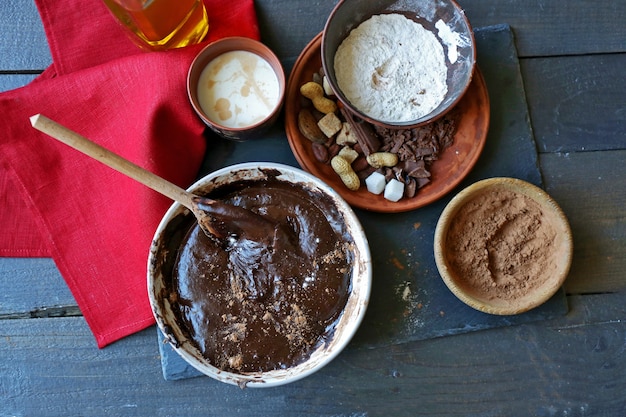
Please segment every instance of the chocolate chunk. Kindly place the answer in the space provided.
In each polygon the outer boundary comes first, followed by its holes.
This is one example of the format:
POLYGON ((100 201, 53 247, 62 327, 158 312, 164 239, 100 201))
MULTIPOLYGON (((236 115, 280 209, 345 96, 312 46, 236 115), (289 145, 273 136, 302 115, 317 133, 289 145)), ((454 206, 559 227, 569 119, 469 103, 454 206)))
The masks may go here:
MULTIPOLYGON (((430 164, 437 159, 443 150, 452 144, 456 130, 458 114, 454 111, 432 123, 415 128, 407 129, 391 129, 375 126, 375 132, 381 140, 381 149, 390 152, 396 153, 401 161, 398 167, 402 169, 402 173, 384 173, 388 177, 393 177, 403 181, 407 185, 413 182, 418 189, 429 183, 431 175, 430 170, 430 164)), ((409 188, 405 193, 405 197, 412 192, 409 188)), ((413 187, 412 183, 409 187, 413 187)))
POLYGON ((430 183, 430 178, 417 178, 416 180, 418 188, 421 188, 429 183, 430 183))
POLYGON ((411 198, 415 196, 417 191, 417 181, 413 178, 407 178, 405 182, 404 195, 405 198, 411 198))

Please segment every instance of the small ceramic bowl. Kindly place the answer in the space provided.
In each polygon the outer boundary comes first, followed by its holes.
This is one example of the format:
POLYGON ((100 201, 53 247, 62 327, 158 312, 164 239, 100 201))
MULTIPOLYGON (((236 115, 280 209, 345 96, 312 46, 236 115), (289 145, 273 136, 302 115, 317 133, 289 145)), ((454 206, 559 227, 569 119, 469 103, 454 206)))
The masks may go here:
POLYGON ((157 228, 150 251, 148 263, 148 286, 149 298, 157 324, 173 348, 184 360, 204 374, 219 381, 243 387, 268 387, 286 384, 300 379, 317 371, 333 360, 348 344, 364 317, 370 294, 372 275, 372 263, 368 244, 364 231, 352 209, 334 190, 317 178, 299 169, 280 164, 268 163, 243 163, 218 170, 206 176, 191 186, 189 190, 203 196, 219 188, 243 182, 272 179, 296 184, 308 190, 330 197, 354 242, 354 260, 347 302, 333 330, 321 346, 317 347, 305 361, 291 367, 264 372, 236 373, 221 370, 211 364, 187 337, 170 301, 170 284, 173 266, 178 254, 178 248, 194 218, 188 210, 176 202, 171 206, 157 228))
POLYGON ((277 56, 264 44, 251 38, 241 37, 227 37, 206 45, 192 62, 187 79, 187 93, 193 109, 208 127, 225 138, 240 141, 252 139, 272 125, 276 120, 281 110, 284 98, 286 82, 283 68, 277 56))
POLYGON ((322 42, 322 65, 330 87, 344 107, 360 118, 374 124, 389 128, 408 128, 420 126, 432 122, 447 113, 462 97, 470 85, 474 71, 476 59, 476 52, 473 31, 462 9, 452 0, 375 0, 369 1, 341 0, 331 13, 324 28, 322 42), (353 105, 338 85, 335 64, 335 56, 338 48, 351 31, 373 16, 391 13, 400 14, 420 24, 426 29, 434 34, 443 46, 447 73, 447 91, 440 104, 431 111, 414 120, 400 121, 380 120, 365 113, 353 105))
POLYGON ((436 265, 444 282, 455 296, 468 305, 482 312, 499 315, 511 315, 526 312, 544 303, 558 291, 568 275, 573 255, 573 244, 571 232, 567 219, 557 203, 541 188, 522 180, 511 178, 490 178, 473 184, 463 190, 450 201, 442 213, 435 229, 434 250, 436 265))

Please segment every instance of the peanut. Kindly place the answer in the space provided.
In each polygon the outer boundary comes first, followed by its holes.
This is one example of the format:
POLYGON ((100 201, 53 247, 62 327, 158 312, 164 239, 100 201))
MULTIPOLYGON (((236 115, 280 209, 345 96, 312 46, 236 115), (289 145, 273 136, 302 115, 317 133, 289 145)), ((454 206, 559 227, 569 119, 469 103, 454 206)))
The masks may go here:
POLYGON ((309 81, 300 87, 300 93, 305 97, 312 100, 316 97, 323 96, 324 92, 323 87, 318 83, 313 81, 309 81))
POLYGON ((332 100, 325 97, 324 92, 324 88, 319 84, 313 81, 309 81, 300 87, 300 93, 305 97, 311 100, 314 107, 319 111, 325 114, 334 113, 337 109, 336 103, 332 100))
POLYGON ((309 109, 305 108, 301 109, 298 115, 298 127, 303 136, 304 136, 309 140, 314 143, 323 143, 327 141, 326 137, 317 124, 317 121, 314 116, 309 109))
POLYGON ((398 157, 396 154, 389 152, 375 152, 367 156, 367 160, 370 165, 376 168, 391 167, 395 166, 398 162, 398 157))
POLYGON ((337 155, 331 159, 331 166, 336 173, 337 173, 344 184, 349 190, 355 191, 360 188, 360 180, 359 178, 352 168, 349 162, 341 156, 337 155))

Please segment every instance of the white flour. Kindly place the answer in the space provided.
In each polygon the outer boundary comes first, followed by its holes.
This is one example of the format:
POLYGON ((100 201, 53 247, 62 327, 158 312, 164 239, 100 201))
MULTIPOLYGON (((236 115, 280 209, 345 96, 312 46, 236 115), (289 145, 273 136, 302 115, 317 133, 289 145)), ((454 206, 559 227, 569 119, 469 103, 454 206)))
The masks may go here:
POLYGON ((447 70, 443 47, 434 34, 419 24, 399 14, 384 14, 373 16, 353 30, 337 49, 334 65, 338 86, 349 101, 362 112, 375 119, 388 122, 405 122, 417 119, 433 110, 443 101, 447 92, 447 70))
POLYGON ((457 63, 458 55, 458 47, 463 46, 469 46, 469 40, 458 33, 451 30, 442 20, 438 20, 435 25, 435 27, 438 31, 439 37, 442 41, 447 46, 448 50, 448 58, 451 64, 457 63))

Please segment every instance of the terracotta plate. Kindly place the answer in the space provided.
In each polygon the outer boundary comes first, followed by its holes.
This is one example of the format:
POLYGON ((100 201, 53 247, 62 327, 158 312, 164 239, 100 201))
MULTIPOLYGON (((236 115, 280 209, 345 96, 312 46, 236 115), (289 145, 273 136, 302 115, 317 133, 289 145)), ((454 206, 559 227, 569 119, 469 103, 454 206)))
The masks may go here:
POLYGON ((454 143, 441 154, 440 158, 431 165, 431 183, 420 189, 414 198, 404 198, 397 202, 388 201, 381 196, 369 193, 364 185, 357 191, 348 190, 330 166, 318 162, 313 155, 311 143, 298 131, 297 116, 303 102, 299 90, 301 85, 312 80, 312 75, 321 68, 321 32, 307 45, 296 61, 288 81, 285 106, 285 118, 287 138, 295 157, 303 169, 323 180, 336 190, 350 205, 362 209, 379 212, 404 212, 430 204, 445 195, 461 182, 474 166, 484 147, 488 130, 490 113, 488 92, 482 75, 477 67, 468 91, 457 105, 460 112, 460 120, 454 139, 454 143))

